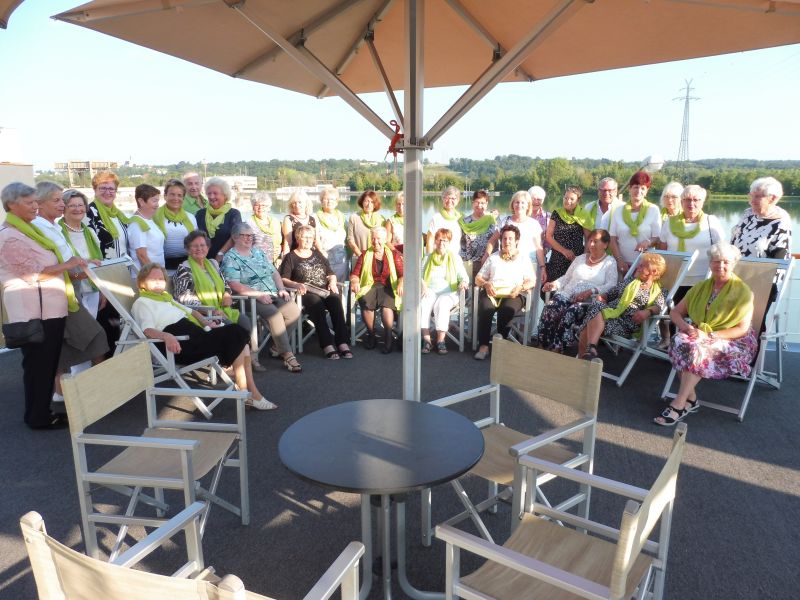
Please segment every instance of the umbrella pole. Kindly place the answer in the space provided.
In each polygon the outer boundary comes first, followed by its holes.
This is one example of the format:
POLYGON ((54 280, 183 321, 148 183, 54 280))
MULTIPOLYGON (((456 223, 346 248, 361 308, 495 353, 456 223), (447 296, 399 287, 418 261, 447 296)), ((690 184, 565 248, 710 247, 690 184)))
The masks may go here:
POLYGON ((421 285, 423 158, 425 146, 422 136, 424 73, 423 62, 424 0, 406 0, 406 82, 404 98, 405 134, 403 141, 404 155, 404 188, 406 204, 406 223, 404 253, 404 287, 402 317, 403 341, 402 377, 403 381, 403 399, 421 401, 420 388, 421 364, 420 357, 421 335, 419 306, 421 285))

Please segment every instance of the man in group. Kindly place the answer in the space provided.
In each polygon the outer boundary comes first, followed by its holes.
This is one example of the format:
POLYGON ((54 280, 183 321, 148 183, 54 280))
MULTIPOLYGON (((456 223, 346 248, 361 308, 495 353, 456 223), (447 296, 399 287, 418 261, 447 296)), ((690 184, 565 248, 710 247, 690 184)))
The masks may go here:
POLYGON ((208 200, 203 193, 203 189, 202 180, 199 174, 195 172, 186 172, 183 177, 183 182, 186 187, 186 194, 183 201, 183 209, 188 212, 194 215, 199 209, 206 208, 208 200))
POLYGON ((612 213, 616 208, 624 205, 624 202, 618 198, 618 184, 612 177, 607 177, 600 180, 597 191, 598 201, 587 204, 585 210, 591 215, 594 228, 608 230, 610 223, 610 217, 612 213))
MULTIPOLYGON (((95 364, 101 362, 109 349, 104 330, 86 308, 79 304, 77 311, 70 311, 67 315, 62 348, 56 378, 52 409, 54 413, 64 413, 63 401, 60 379, 60 375, 71 367, 90 361, 95 364)), ((61 227, 55 221, 64 215, 63 189, 56 183, 45 181, 37 184, 35 196, 38 204, 38 216, 32 221, 33 225, 55 244, 61 257, 62 262, 66 262, 76 254, 65 236, 61 227)), ((74 290, 86 276, 81 269, 77 268, 68 272, 74 290)), ((86 265, 87 261, 83 260, 82 264, 86 265)), ((100 263, 94 260, 87 262, 100 263)))

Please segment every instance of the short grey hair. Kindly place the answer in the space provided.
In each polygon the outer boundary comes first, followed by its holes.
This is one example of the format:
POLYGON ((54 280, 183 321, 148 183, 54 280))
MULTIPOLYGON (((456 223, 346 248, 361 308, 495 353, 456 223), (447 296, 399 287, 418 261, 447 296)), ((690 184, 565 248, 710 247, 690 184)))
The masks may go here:
POLYGON ((339 193, 338 189, 334 188, 324 188, 320 191, 319 196, 320 202, 321 202, 329 197, 339 200, 339 193))
POLYGON ((219 177, 211 177, 205 182, 204 187, 204 191, 208 194, 209 187, 215 186, 219 187, 222 191, 223 195, 225 196, 226 200, 230 200, 231 196, 231 187, 227 181, 219 177))
POLYGON ((735 246, 727 242, 717 242, 707 249, 707 255, 710 261, 717 260, 726 258, 731 261, 732 261, 735 266, 741 258, 741 251, 735 246))
POLYGON ((598 183, 598 188, 604 183, 611 183, 616 189, 620 188, 618 183, 614 178, 610 177, 603 177, 598 183))
POLYGON ((461 198, 461 194, 460 190, 455 186, 451 185, 445 188, 442 193, 442 198, 443 198, 451 193, 455 193, 459 202, 461 198))
POLYGON ((707 198, 707 190, 701 186, 696 184, 691 184, 684 187, 681 196, 682 201, 686 197, 697 195, 704 202, 707 198))
POLYGON ((680 199, 684 190, 684 188, 682 184, 676 181, 672 181, 667 184, 664 188, 661 195, 660 199, 660 203, 663 208, 664 204, 664 200, 667 195, 673 195, 680 199))
POLYGON ((528 194, 532 197, 541 198, 543 201, 546 197, 546 192, 543 187, 538 185, 534 185, 527 190, 528 194))
POLYGON ((256 192, 251 199, 251 205, 255 206, 259 204, 269 203, 271 205, 273 202, 272 198, 269 193, 265 192, 256 192))
POLYGON ((375 235, 376 234, 381 234, 384 238, 384 239, 388 238, 388 230, 384 227, 382 226, 378 226, 371 229, 371 237, 375 235))
POLYGON ((56 183, 51 181, 42 181, 36 184, 36 192, 35 192, 37 203, 42 203, 48 200, 51 194, 55 192, 63 192, 63 187, 56 183))
POLYGON ((254 233, 253 229, 248 223, 244 222, 239 222, 232 227, 231 236, 234 237, 241 235, 243 233, 251 234, 254 233))
POLYGON ((750 193, 774 196, 777 202, 783 195, 783 188, 781 183, 774 177, 769 176, 759 178, 753 181, 750 187, 750 193))
POLYGON ((291 205, 297 202, 302 202, 306 205, 310 204, 310 199, 308 195, 305 191, 301 190, 296 190, 289 196, 288 204, 291 208, 291 205))
POLYGON ((82 200, 85 207, 88 211, 88 206, 89 202, 87 196, 78 190, 74 189, 68 189, 63 192, 62 197, 66 205, 73 197, 78 197, 82 200))
POLYGON ((36 189, 22 182, 12 182, 5 186, 0 193, 0 197, 4 210, 8 211, 10 206, 11 205, 18 204, 22 198, 36 195, 36 189))

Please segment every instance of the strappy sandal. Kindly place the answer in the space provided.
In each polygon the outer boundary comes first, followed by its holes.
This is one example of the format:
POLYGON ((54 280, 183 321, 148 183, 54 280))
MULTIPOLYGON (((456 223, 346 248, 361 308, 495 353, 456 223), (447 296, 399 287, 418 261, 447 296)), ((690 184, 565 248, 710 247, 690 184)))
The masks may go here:
POLYGON ((581 357, 584 360, 588 360, 590 361, 598 357, 597 345, 593 344, 588 344, 587 349, 581 357))
POLYGON ((333 350, 326 353, 325 354, 325 358, 329 360, 339 360, 340 356, 339 352, 335 350, 333 350))
POLYGON ((338 352, 341 358, 346 359, 352 359, 354 356, 352 352, 349 347, 345 345, 343 349, 340 345, 338 352))
POLYGON ((277 405, 267 400, 267 399, 263 397, 258 400, 248 399, 245 402, 246 408, 250 408, 263 411, 276 409, 279 407, 277 405))
POLYGON ((653 422, 659 426, 670 427, 674 426, 679 422, 685 419, 690 413, 686 408, 682 409, 677 409, 669 404, 658 417, 654 418, 653 422), (659 417, 662 421, 658 421, 659 417), (675 417, 672 416, 674 413, 675 417))
POLYGON ((438 342, 436 346, 438 354, 443 355, 448 353, 447 347, 445 342, 438 342))
POLYGON ((284 356, 283 361, 288 371, 294 373, 298 373, 302 371, 302 367, 294 355, 290 353, 288 356, 284 356))
POLYGON ((428 354, 430 353, 432 349, 432 345, 431 341, 427 340, 423 342, 421 352, 423 354, 428 354))
POLYGON ((691 400, 687 399, 687 404, 685 408, 688 414, 695 413, 701 408, 698 401, 695 397, 695 400, 691 400))

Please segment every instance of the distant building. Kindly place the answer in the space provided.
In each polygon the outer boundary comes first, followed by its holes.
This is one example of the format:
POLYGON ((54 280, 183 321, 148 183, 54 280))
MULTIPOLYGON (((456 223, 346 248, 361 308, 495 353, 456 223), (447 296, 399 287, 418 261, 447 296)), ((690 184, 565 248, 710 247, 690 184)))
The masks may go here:
POLYGON ((92 179, 96 171, 111 170, 117 169, 119 166, 118 162, 113 161, 71 160, 64 162, 55 163, 54 168, 55 172, 65 172, 68 174, 69 186, 73 187, 81 185, 90 185, 92 179))

